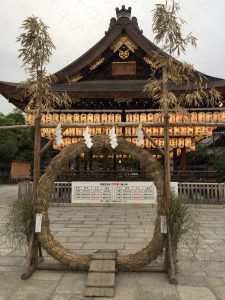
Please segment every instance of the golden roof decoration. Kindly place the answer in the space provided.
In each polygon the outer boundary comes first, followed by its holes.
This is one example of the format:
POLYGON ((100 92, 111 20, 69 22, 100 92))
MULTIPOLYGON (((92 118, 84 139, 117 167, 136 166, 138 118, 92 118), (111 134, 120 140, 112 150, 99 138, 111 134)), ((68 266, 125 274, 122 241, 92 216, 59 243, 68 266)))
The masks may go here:
POLYGON ((100 58, 95 62, 91 65, 90 66, 90 70, 93 70, 100 66, 105 60, 105 59, 106 58, 102 57, 100 58))
POLYGON ((117 52, 124 44, 130 51, 134 52, 138 47, 127 35, 123 35, 117 39, 111 46, 110 48, 114 53, 117 52))
POLYGON ((76 82, 83 78, 83 76, 79 73, 77 73, 68 78, 68 82, 69 82, 71 83, 76 82))
POLYGON ((130 53, 129 50, 125 50, 125 51, 119 49, 119 57, 122 59, 124 59, 128 58, 130 53))

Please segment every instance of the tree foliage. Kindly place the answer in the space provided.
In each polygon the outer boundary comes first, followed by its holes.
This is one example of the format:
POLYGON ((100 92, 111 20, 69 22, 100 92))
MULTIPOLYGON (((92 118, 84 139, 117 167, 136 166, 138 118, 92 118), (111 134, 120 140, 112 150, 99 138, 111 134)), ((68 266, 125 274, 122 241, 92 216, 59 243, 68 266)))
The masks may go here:
POLYGON ((164 4, 157 4, 155 9, 153 11, 153 31, 155 34, 155 42, 160 44, 162 50, 156 51, 152 65, 153 73, 144 89, 145 92, 158 103, 163 113, 166 113, 169 109, 175 112, 187 113, 186 107, 197 107, 202 105, 206 106, 216 106, 222 98, 220 94, 215 88, 208 89, 207 82, 207 77, 195 70, 191 64, 176 60, 175 56, 179 57, 181 53, 185 53, 186 49, 189 44, 196 46, 196 42, 197 40, 191 33, 186 36, 183 35, 182 30, 182 25, 186 22, 177 16, 180 9, 179 4, 174 0, 169 0, 164 4), (159 73, 164 74, 159 78, 159 73))
POLYGON ((22 85, 24 89, 24 96, 30 99, 26 107, 27 111, 33 110, 34 114, 40 117, 42 110, 49 110, 57 106, 61 107, 62 106, 66 107, 71 104, 71 100, 66 93, 57 94, 52 89, 52 85, 56 82, 57 78, 53 75, 47 74, 46 68, 46 64, 49 63, 52 52, 55 47, 50 38, 48 31, 48 26, 45 25, 41 19, 35 16, 27 18, 22 24, 23 32, 19 36, 17 40, 21 45, 19 57, 23 62, 23 66, 30 76, 22 85))
MULTIPOLYGON (((34 132, 30 129, 22 129, 18 130, 4 130, 0 131, 0 173, 5 173, 6 180, 9 176, 11 162, 14 160, 21 161, 26 161, 31 163, 31 165, 33 164, 34 138, 34 132)), ((13 112, 6 115, 0 113, 0 126, 20 125, 24 125, 25 121, 23 113, 18 109, 14 109, 13 112)), ((58 151, 50 148, 44 154, 42 160, 42 166, 46 165, 49 161, 58 151)), ((42 138, 42 145, 46 144, 46 139, 42 138)))
MULTIPOLYGON (((2 163, 8 163, 12 160, 32 161, 33 151, 33 146, 32 135, 30 129, 22 129, 24 130, 11 131, 7 130, 3 131, 0 131, 0 155, 2 163)), ((3 126, 17 125, 21 125, 25 124, 24 116, 20 110, 16 109, 12 112, 7 115, 0 114, 0 125, 3 126)))

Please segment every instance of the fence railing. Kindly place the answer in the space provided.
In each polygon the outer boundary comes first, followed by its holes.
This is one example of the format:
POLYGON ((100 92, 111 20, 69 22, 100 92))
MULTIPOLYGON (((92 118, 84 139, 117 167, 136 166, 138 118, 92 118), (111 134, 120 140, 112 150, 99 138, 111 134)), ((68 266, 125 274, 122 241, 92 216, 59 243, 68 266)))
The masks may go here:
POLYGON ((223 183, 183 183, 183 182, 178 184, 178 189, 179 195, 183 198, 185 202, 189 203, 202 204, 225 204, 225 184, 223 183))
MULTIPOLYGON (((225 204, 225 183, 189 183, 191 182, 185 183, 182 182, 178 184, 178 193, 186 203, 197 204, 225 204)), ((53 192, 52 190, 50 202, 59 203, 71 203, 71 190, 72 186, 71 182, 55 182, 53 192)), ((32 195, 32 182, 19 182, 18 196, 20 197, 30 195, 32 195)))

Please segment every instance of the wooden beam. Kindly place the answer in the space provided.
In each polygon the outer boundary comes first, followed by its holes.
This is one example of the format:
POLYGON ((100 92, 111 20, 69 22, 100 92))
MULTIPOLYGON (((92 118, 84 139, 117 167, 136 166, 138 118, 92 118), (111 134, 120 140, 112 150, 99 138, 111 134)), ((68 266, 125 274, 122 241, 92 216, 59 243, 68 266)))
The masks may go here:
POLYGON ((55 140, 55 138, 52 138, 41 148, 40 152, 40 156, 42 156, 47 149, 52 146, 55 140))
MULTIPOLYGON (((38 265, 38 269, 41 270, 72 270, 73 268, 67 265, 64 265, 60 263, 56 263, 40 262, 38 265)), ((163 267, 153 266, 147 266, 140 268, 136 268, 133 270, 131 271, 136 272, 166 272, 166 271, 163 267)))
MULTIPOLYGON (((61 126, 63 128, 85 128, 86 126, 93 127, 109 127, 113 126, 118 127, 138 127, 140 123, 141 122, 133 122, 135 123, 127 122, 108 122, 104 123, 62 123, 61 126)), ((225 127, 225 123, 208 123, 204 122, 200 123, 196 122, 184 122, 182 123, 171 123, 170 122, 169 127, 225 127)), ((4 126, 0 126, 0 130, 10 130, 25 129, 34 127, 33 123, 32 125, 22 125, 4 126)), ((144 127, 155 128, 164 128, 165 124, 161 122, 154 123, 150 122, 143 122, 141 123, 144 129, 144 127)), ((45 124, 41 123, 40 128, 55 128, 59 124, 57 123, 51 123, 45 124)))
POLYGON ((30 128, 35 126, 33 125, 14 125, 10 126, 0 126, 0 130, 12 130, 25 129, 30 128))
MULTIPOLYGON (((119 127, 138 127, 141 123, 143 128, 146 127, 151 127, 156 128, 154 127, 164 128, 165 124, 161 122, 154 123, 150 122, 107 122, 103 123, 99 122, 101 123, 63 123, 61 124, 62 128, 83 128, 87 126, 92 127, 108 127, 112 126, 119 127)), ((182 122, 178 123, 169 123, 169 127, 203 127, 201 126, 208 127, 225 127, 225 123, 209 123, 203 122, 205 123, 195 122, 182 122)), ((45 124, 41 123, 41 128, 54 128, 59 124, 57 123, 51 123, 45 124)))
MULTIPOLYGON (((98 123, 62 123, 61 126, 63 128, 84 128, 88 126, 91 127, 109 127, 113 126, 118 127, 138 127, 140 123, 141 122, 103 122, 105 123, 100 122, 98 123)), ((155 123, 149 122, 145 122, 141 124, 144 127, 164 127, 164 124, 162 123, 155 123)), ((54 128, 58 125, 57 123, 53 123, 43 124, 42 122, 41 127, 42 128, 54 128)))
MULTIPOLYGON (((69 109, 53 109, 52 108, 51 113, 81 113, 79 112, 86 113, 109 113, 109 110, 107 109, 101 108, 103 109, 75 109, 71 108, 69 109)), ((187 108, 186 110, 189 112, 209 112, 213 111, 220 112, 225 111, 225 109, 217 107, 218 108, 187 108)), ((125 109, 125 113, 146 113, 150 112, 155 113, 161 112, 161 109, 125 109)), ((120 109, 110 109, 110 113, 122 113, 122 110, 120 109)), ((49 113, 49 110, 42 110, 42 113, 49 113)), ((33 110, 29 110, 29 113, 36 112, 33 110)), ((169 112, 175 112, 171 109, 168 109, 169 112)), ((93 97, 91 97, 91 100, 93 100, 93 97)))
MULTIPOLYGON (((51 138, 41 149, 40 152, 40 156, 42 156, 47 149, 52 146, 55 140, 55 137, 51 138)), ((64 128, 63 130, 62 128, 62 135, 63 133, 63 132, 68 128, 64 128)))

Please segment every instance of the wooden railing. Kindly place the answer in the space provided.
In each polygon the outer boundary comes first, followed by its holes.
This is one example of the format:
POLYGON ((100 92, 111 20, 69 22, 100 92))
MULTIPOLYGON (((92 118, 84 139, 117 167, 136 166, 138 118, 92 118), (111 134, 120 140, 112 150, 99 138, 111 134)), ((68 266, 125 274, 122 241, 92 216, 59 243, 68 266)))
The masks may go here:
MULTIPOLYGON (((225 204, 225 183, 184 183, 182 182, 178 184, 178 193, 186 203, 199 204, 225 204)), ((71 182, 55 182, 54 188, 52 192, 50 202, 59 203, 71 203, 71 182)), ((20 182, 19 185, 18 196, 20 197, 28 195, 32 195, 32 182, 20 182)))
POLYGON ((72 185, 71 182, 55 182, 54 191, 53 189, 51 201, 52 202, 60 203, 61 202, 66 203, 70 203, 71 201, 71 189, 72 185))
POLYGON ((183 198, 184 201, 188 203, 203 204, 225 204, 225 184, 223 183, 187 183, 181 182, 183 183, 179 183, 178 188, 179 195, 183 198))
POLYGON ((172 181, 179 182, 190 182, 190 183, 194 182, 199 183, 197 182, 203 183, 201 182, 214 183, 219 182, 218 179, 218 172, 216 171, 210 171, 192 170, 185 171, 177 170, 172 170, 171 173, 172 181))
MULTIPOLYGON (((64 170, 61 174, 57 179, 57 181, 64 181, 62 182, 69 181, 104 181, 106 177, 108 181, 122 181, 125 177, 127 181, 133 181, 152 180, 152 174, 143 170, 124 170, 118 169, 120 170, 64 170)), ((200 171, 202 170, 195 171, 184 171, 186 172, 175 170, 171 172, 171 180, 177 182, 207 182, 211 183, 213 182, 217 182, 218 176, 218 171, 200 171)))

